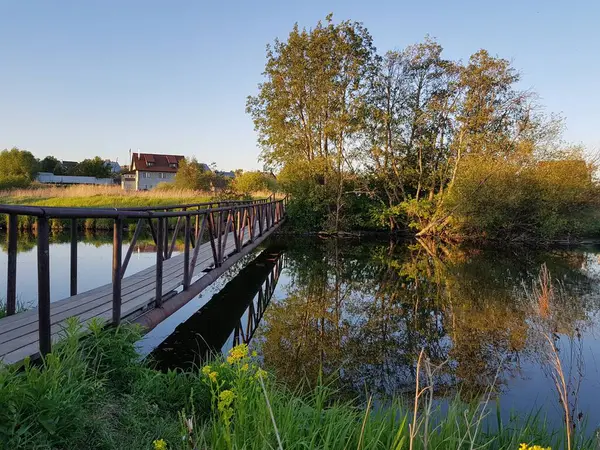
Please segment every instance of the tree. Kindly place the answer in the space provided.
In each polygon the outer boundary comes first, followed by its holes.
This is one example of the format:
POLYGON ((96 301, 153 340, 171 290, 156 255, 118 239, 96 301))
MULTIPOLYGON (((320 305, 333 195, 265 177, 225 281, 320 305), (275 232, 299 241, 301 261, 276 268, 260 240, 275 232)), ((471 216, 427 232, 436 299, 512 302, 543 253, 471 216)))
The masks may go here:
POLYGON ((289 164, 307 162, 306 168, 314 183, 324 185, 329 196, 323 199, 328 213, 327 226, 335 231, 339 230, 344 206, 345 185, 349 175, 353 172, 359 135, 361 131, 367 75, 371 67, 375 52, 370 34, 360 23, 345 21, 335 25, 330 14, 326 19, 326 24, 319 22, 315 28, 310 30, 302 29, 295 25, 286 42, 276 40, 273 46, 267 46, 266 80, 259 87, 259 95, 248 98, 247 111, 252 115, 262 149, 261 156, 269 168, 282 168, 289 164))
POLYGON ((54 173, 52 174, 58 175, 63 174, 63 170, 61 162, 56 158, 52 156, 48 156, 40 161, 40 171, 43 172, 54 173))
POLYGON ((254 192, 265 191, 273 191, 276 187, 276 180, 271 176, 259 171, 249 171, 237 174, 232 183, 232 186, 235 191, 244 194, 250 194, 254 192))
POLYGON ((69 175, 82 176, 87 176, 99 178, 109 178, 111 174, 110 167, 106 165, 105 161, 97 156, 92 159, 86 159, 77 164, 69 175))
POLYGON ((6 149, 0 152, 0 177, 16 177, 30 181, 34 179, 39 169, 39 165, 37 160, 30 151, 21 150, 14 146, 10 151, 6 149))
POLYGON ((190 189, 206 191, 215 190, 224 190, 228 185, 228 181, 223 176, 216 174, 213 170, 206 169, 204 165, 200 163, 194 158, 190 158, 184 160, 179 163, 179 168, 174 181, 174 186, 180 189, 190 189))

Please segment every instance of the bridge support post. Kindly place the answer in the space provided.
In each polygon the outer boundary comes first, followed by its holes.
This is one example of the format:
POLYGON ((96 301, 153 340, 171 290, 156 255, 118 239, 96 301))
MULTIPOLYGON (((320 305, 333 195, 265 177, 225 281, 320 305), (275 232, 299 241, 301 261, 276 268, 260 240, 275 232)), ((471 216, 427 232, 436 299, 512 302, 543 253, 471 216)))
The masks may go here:
POLYGON ((7 279, 6 310, 6 315, 13 315, 16 311, 16 285, 17 263, 17 241, 18 237, 17 222, 17 214, 8 214, 8 256, 7 279))
POLYGON ((184 262, 183 285, 183 289, 186 290, 189 288, 190 280, 190 274, 189 276, 190 268, 190 245, 191 223, 191 216, 185 216, 184 239, 184 262))
POLYGON ((37 255, 38 277, 38 294, 39 348, 40 353, 43 357, 51 351, 51 331, 50 308, 50 275, 49 252, 49 225, 47 216, 40 216, 37 221, 37 255))
POLYGON ((121 217, 117 217, 114 222, 113 239, 113 250, 112 273, 113 298, 112 305, 112 320, 114 325, 119 325, 121 318, 121 284, 122 276, 121 278, 122 260, 122 240, 123 220, 121 217))
POLYGON ((72 217, 70 226, 71 228, 70 233, 71 237, 70 250, 70 295, 73 296, 77 295, 77 240, 78 236, 77 229, 77 219, 72 217))
POLYGON ((163 261, 164 257, 163 250, 164 240, 163 238, 166 218, 159 217, 157 227, 157 235, 160 237, 157 241, 156 251, 157 255, 156 260, 156 267, 155 290, 155 301, 156 307, 160 307, 162 304, 162 289, 163 267, 163 261))

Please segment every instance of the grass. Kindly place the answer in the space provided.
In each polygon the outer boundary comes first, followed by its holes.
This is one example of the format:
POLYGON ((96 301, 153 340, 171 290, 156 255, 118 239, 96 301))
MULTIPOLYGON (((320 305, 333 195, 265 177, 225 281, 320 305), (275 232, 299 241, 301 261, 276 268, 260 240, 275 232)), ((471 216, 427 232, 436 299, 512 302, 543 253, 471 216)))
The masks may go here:
MULTIPOLYGON (((0 191, 0 204, 38 206, 61 207, 118 208, 137 207, 154 207, 209 202, 218 199, 242 199, 233 193, 221 193, 217 194, 210 192, 192 190, 164 189, 156 189, 149 191, 125 191, 119 186, 96 186, 78 185, 66 187, 45 186, 34 188, 0 191)), ((102 219, 88 219, 82 222, 83 228, 90 230, 112 230, 112 220, 102 219)), ((35 219, 27 216, 19 216, 19 227, 25 229, 34 228, 35 219)), ((52 219, 51 227, 55 229, 65 229, 69 227, 69 220, 52 219)), ((267 192, 257 192, 252 195, 253 198, 266 198, 271 194, 267 192)), ((5 217, 0 215, 0 228, 5 226, 5 217)))
POLYGON ((79 185, 62 188, 58 187, 47 187, 13 190, 0 192, 0 203, 9 204, 44 206, 79 207, 123 207, 146 206, 156 206, 189 203, 201 203, 210 201, 214 197, 214 193, 190 190, 163 190, 141 191, 124 191, 118 186, 93 186, 79 185))
MULTIPOLYGON (((0 369, 0 449, 199 449, 426 449, 518 449, 521 442, 560 449, 564 442, 563 433, 549 431, 540 413, 507 423, 481 420, 495 410, 486 403, 469 405, 454 400, 446 412, 418 405, 415 414, 401 398, 384 403, 370 400, 366 403, 338 401, 335 391, 322 381, 308 395, 289 390, 263 371, 244 346, 235 348, 227 359, 217 358, 207 366, 188 371, 157 372, 138 359, 134 346, 141 330, 128 326, 104 331, 99 323, 91 323, 91 334, 81 340, 76 322, 71 322, 61 345, 38 366, 26 363, 24 369, 5 367, 0 369)), ((592 442, 575 436, 575 448, 594 448, 592 442)))

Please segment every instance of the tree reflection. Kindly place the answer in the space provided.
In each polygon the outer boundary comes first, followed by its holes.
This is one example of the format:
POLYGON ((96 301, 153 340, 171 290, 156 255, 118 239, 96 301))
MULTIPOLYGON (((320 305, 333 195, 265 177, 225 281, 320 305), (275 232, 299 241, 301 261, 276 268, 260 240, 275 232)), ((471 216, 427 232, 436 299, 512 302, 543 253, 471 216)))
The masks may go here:
POLYGON ((581 271, 590 264, 591 256, 581 252, 511 252, 485 251, 422 241, 414 243, 348 242, 329 240, 289 243, 288 260, 289 283, 284 287, 285 297, 272 303, 266 314, 260 337, 265 365, 293 386, 303 381, 314 383, 320 373, 334 378, 349 392, 374 391, 389 394, 413 390, 418 353, 424 348, 434 364, 448 362, 436 381, 437 389, 459 390, 464 395, 471 396, 489 386, 496 378, 500 388, 506 377, 518 375, 520 359, 535 350, 528 343, 528 314, 532 314, 525 299, 525 291, 538 272, 541 263, 545 262, 555 278, 561 281, 571 300, 562 332, 572 328, 597 307, 597 297, 589 295, 594 289, 594 273, 581 271))

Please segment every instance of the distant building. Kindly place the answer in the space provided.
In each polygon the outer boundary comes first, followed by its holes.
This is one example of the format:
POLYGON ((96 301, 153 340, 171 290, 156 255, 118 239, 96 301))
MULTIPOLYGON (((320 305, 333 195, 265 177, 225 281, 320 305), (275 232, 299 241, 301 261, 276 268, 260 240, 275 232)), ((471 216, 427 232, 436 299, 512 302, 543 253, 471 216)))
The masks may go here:
POLYGON ((49 172, 39 172, 36 177, 36 180, 41 183, 48 184, 73 185, 75 184, 96 185, 110 185, 114 183, 113 178, 99 178, 87 176, 71 176, 55 175, 49 172))
POLYGON ((64 173, 68 173, 70 172, 77 166, 78 162, 74 161, 69 161, 63 160, 59 162, 64 173))
POLYGON ((132 154, 130 169, 128 172, 122 173, 122 188, 126 190, 148 190, 156 187, 159 183, 166 182, 173 182, 175 175, 178 170, 180 161, 184 159, 184 156, 178 155, 150 154, 137 152, 132 154))
POLYGON ((231 171, 215 171, 215 175, 219 175, 225 178, 229 178, 232 179, 236 177, 235 172, 231 171))
POLYGON ((110 168, 110 170, 112 174, 117 174, 121 172, 123 170, 122 169, 118 162, 111 161, 109 160, 105 160, 105 165, 110 168))

